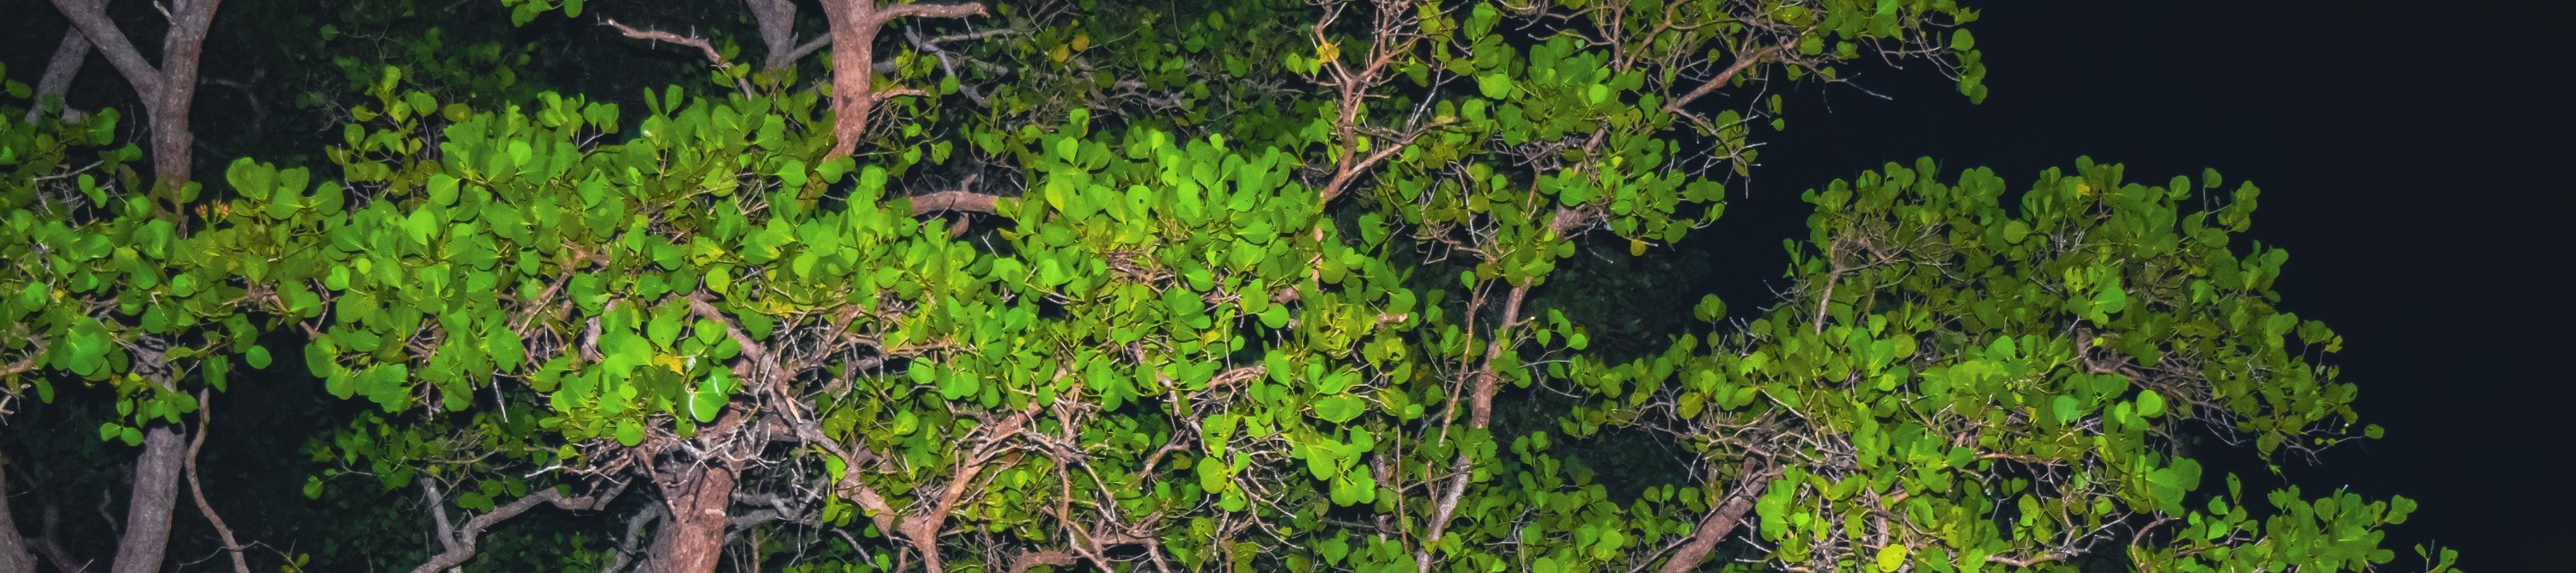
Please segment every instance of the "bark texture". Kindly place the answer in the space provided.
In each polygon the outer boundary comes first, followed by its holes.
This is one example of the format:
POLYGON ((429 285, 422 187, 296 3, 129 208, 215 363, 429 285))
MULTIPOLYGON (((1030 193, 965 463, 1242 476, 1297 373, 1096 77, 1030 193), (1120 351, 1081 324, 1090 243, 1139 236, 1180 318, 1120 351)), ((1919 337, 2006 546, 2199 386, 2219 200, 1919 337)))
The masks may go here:
POLYGON ((670 514, 655 536, 642 571, 653 573, 712 573, 719 562, 731 519, 727 512, 736 486, 736 471, 729 463, 718 460, 708 460, 702 464, 678 472, 676 483, 663 483, 664 500, 670 514))
POLYGON ((1675 555, 1658 569, 1659 573, 1685 573, 1695 570, 1725 538, 1732 534, 1742 520, 1754 505, 1754 498, 1778 473, 1772 465, 1765 464, 1756 466, 1742 478, 1726 499, 1695 527, 1692 536, 1676 551, 1675 555))
POLYGON ((7 494, 6 467, 8 463, 6 457, 0 457, 0 573, 31 573, 35 570, 36 558, 28 549, 14 518, 7 494))
MULTIPOLYGON (((40 77, 31 107, 25 115, 24 121, 32 123, 41 117, 43 110, 42 103, 48 95, 59 96, 65 95, 93 47, 77 28, 67 29, 48 65, 40 77)), ((67 102, 64 109, 69 109, 67 102)))
MULTIPOLYGON (((145 105, 157 188, 174 190, 190 180, 194 137, 189 118, 198 79, 199 59, 211 20, 221 0, 179 0, 170 7, 170 26, 161 46, 162 63, 158 68, 147 62, 104 12, 105 0, 52 0, 54 4, 84 37, 127 79, 145 105)), ((175 191, 170 191, 164 200, 176 200, 175 191)))
POLYGON ((835 52, 832 57, 836 144, 826 157, 849 155, 866 132, 866 124, 879 96, 871 87, 874 68, 873 45, 882 27, 894 19, 911 16, 959 18, 985 14, 984 6, 979 3, 951 4, 902 4, 880 7, 875 0, 821 0, 830 27, 831 41, 835 52))
POLYGON ((111 573, 161 573, 178 493, 178 484, 185 460, 185 442, 176 430, 164 425, 145 429, 141 455, 136 458, 134 482, 128 502, 125 530, 110 568, 111 573))

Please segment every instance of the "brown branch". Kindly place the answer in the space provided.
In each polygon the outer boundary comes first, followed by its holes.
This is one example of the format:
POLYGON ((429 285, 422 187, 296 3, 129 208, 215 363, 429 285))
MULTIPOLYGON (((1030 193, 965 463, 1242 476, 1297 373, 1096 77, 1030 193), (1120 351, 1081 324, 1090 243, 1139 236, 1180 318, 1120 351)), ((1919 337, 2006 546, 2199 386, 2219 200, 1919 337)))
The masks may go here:
POLYGON ((442 524, 438 533, 441 542, 447 549, 414 569, 412 573, 433 573, 453 568, 469 560, 479 552, 479 542, 484 532, 493 526, 524 513, 540 505, 551 505, 570 511, 594 511, 603 508, 626 488, 627 482, 620 482, 606 491, 582 497, 566 498, 555 488, 547 488, 495 508, 490 512, 468 519, 461 528, 451 531, 444 525, 445 518, 442 498, 434 479, 422 478, 424 495, 432 506, 432 513, 442 524))
POLYGON ((1838 263, 1839 254, 1843 247, 1843 241, 1839 237, 1828 245, 1826 256, 1830 271, 1812 320, 1812 333, 1822 334, 1833 294, 1842 275, 1850 269, 1838 263))
POLYGON ((980 16, 985 14, 985 7, 980 3, 943 4, 913 3, 882 7, 875 10, 875 23, 881 25, 894 19, 908 17, 963 18, 970 16, 980 16))
POLYGON ((166 425, 144 429, 143 451, 136 456, 133 486, 131 487, 123 534, 119 537, 115 557, 110 561, 109 570, 116 573, 142 573, 159 571, 166 554, 180 475, 184 462, 180 458, 184 451, 180 436, 166 425))
POLYGON ((1015 559, 1009 569, 1009 573, 1022 573, 1039 566, 1066 567, 1074 565, 1078 562, 1073 555, 1061 550, 1047 550, 1043 551, 1024 551, 1015 559))
MULTIPOLYGON (((1518 322, 1522 304, 1530 286, 1513 286, 1505 298, 1503 319, 1489 335, 1490 340, 1484 357, 1470 374, 1474 379, 1474 386, 1468 397, 1470 401, 1470 428, 1485 429, 1490 426, 1493 397, 1497 390, 1498 375, 1494 371, 1493 362, 1501 357, 1513 325, 1518 322)), ((1432 566, 1431 551, 1443 539, 1448 525, 1466 489, 1471 485, 1472 459, 1463 448, 1453 463, 1451 478, 1437 503, 1429 534, 1416 558, 1420 570, 1427 572, 1432 566)))
POLYGON ((0 378, 6 378, 37 369, 43 364, 40 358, 44 356, 47 348, 47 340, 42 337, 32 336, 27 338, 31 345, 30 349, 23 358, 18 361, 4 365, 0 365, 0 378))
POLYGON ((866 132, 868 117, 878 96, 871 86, 874 74, 873 44, 883 25, 896 18, 909 17, 945 17, 958 18, 985 14, 982 3, 948 4, 907 4, 880 7, 875 0, 823 0, 822 4, 830 25, 832 44, 837 53, 833 56, 834 132, 837 141, 825 158, 848 156, 866 132))
MULTIPOLYGON (((623 35, 629 38, 668 43, 697 48, 722 73, 730 73, 735 64, 727 60, 706 40, 695 35, 683 36, 665 31, 649 29, 638 29, 624 25, 612 19, 604 19, 603 24, 617 29, 623 35)), ((747 97, 753 95, 753 89, 746 79, 734 78, 739 91, 747 97)))
POLYGON ((1678 113, 1688 104, 1713 92, 1731 81, 1742 72, 1767 59, 1777 52, 1778 46, 1767 46, 1750 52, 1740 52, 1736 60, 1714 77, 1686 93, 1673 99, 1664 106, 1663 111, 1667 113, 1678 113))
POLYGON ((210 393, 208 389, 200 389, 198 394, 200 419, 199 426, 188 447, 185 460, 185 473, 194 502, 203 517, 207 519, 218 534, 223 549, 228 553, 236 573, 250 573, 243 555, 243 546, 237 541, 233 532, 207 501, 201 483, 198 467, 198 458, 211 425, 211 408, 210 393))
POLYGON ((1685 573, 1696 569, 1722 540, 1731 534, 1754 505, 1755 494, 1780 473, 1766 461, 1756 466, 1754 470, 1746 473, 1733 492, 1699 524, 1695 527, 1691 537, 1658 571, 1662 573, 1685 573))
POLYGON ((816 37, 785 52, 782 59, 773 59, 770 64, 773 68, 780 67, 801 59, 829 44, 833 38, 828 35, 816 37))
MULTIPOLYGON (((794 24, 797 9, 790 0, 745 0, 746 8, 753 13, 753 18, 766 50, 764 67, 774 70, 794 61, 797 57, 789 55, 791 50, 795 49, 794 24)), ((819 42, 811 44, 819 46, 819 42)))
POLYGON ((944 211, 959 211, 991 214, 996 212, 998 196, 970 191, 980 176, 969 176, 954 189, 921 194, 911 196, 910 213, 917 216, 944 211))

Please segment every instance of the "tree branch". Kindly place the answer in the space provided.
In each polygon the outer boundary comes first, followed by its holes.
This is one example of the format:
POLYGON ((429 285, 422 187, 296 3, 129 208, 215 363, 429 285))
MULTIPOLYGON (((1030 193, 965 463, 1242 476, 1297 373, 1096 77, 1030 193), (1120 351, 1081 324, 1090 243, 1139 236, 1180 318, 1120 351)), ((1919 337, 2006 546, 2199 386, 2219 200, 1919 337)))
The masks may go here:
MULTIPOLYGON (((468 519, 462 527, 450 533, 442 522, 442 537, 439 541, 448 548, 414 569, 412 573, 433 573, 456 567, 469 560, 479 552, 479 542, 483 533, 491 527, 541 505, 549 504, 568 511, 594 511, 604 507, 627 487, 627 482, 619 482, 607 491, 576 498, 565 498, 556 488, 547 488, 495 508, 491 512, 468 519)), ((423 478, 424 494, 433 506, 433 514, 439 521, 444 522, 443 500, 434 479, 423 478)))
POLYGON ((118 549, 108 568, 115 573, 157 573, 165 557, 177 493, 177 483, 184 465, 184 447, 177 432, 166 425, 144 429, 143 451, 136 457, 134 482, 131 486, 124 531, 117 543, 118 549))
POLYGON ((899 18, 912 17, 962 18, 970 16, 980 16, 986 13, 984 5, 976 2, 957 4, 933 4, 921 3, 903 4, 881 7, 874 11, 874 24, 880 25, 899 18))
POLYGON ((185 464, 185 473, 194 502, 203 517, 207 519, 218 534, 223 549, 228 553, 236 573, 249 573, 242 547, 226 523, 214 510, 206 499, 201 483, 198 467, 198 458, 211 424, 211 411, 210 390, 201 388, 198 394, 200 422, 186 453, 185 464))
POLYGON ((14 521, 12 509, 9 502, 6 484, 6 468, 8 461, 5 456, 0 456, 0 572, 15 573, 23 572, 32 573, 36 568, 36 558, 27 548, 25 539, 14 521))
POLYGON ((1074 565, 1078 562, 1073 555, 1061 550, 1047 550, 1043 551, 1024 551, 1016 558, 1008 569, 1009 573, 1022 573, 1039 566, 1066 567, 1074 565))
POLYGON ((1688 104, 1713 92, 1731 81, 1742 72, 1767 59, 1778 50, 1777 46, 1767 46, 1750 52, 1739 53, 1737 59, 1714 77, 1686 93, 1673 99, 1664 106, 1663 111, 1667 113, 1678 113, 1688 104))
MULTIPOLYGON (((700 50, 711 63, 722 73, 729 73, 735 64, 727 60, 706 40, 695 35, 683 36, 666 31, 634 28, 622 24, 612 19, 604 19, 602 24, 619 30, 621 34, 629 38, 671 43, 700 50)), ((753 89, 746 79, 735 78, 735 82, 741 93, 747 97, 753 95, 753 89)))
POLYGON ((824 157, 848 156, 866 133, 868 117, 878 96, 871 86, 874 74, 873 44, 882 26, 893 19, 910 16, 933 17, 963 17, 985 14, 985 7, 979 3, 949 4, 906 4, 883 7, 877 6, 876 0, 823 0, 822 4, 830 24, 832 43, 836 52, 833 58, 834 132, 837 142, 824 157))
POLYGON ((915 216, 944 211, 960 211, 992 214, 997 208, 998 196, 975 192, 970 190, 981 176, 969 176, 954 189, 910 196, 910 213, 915 216))
MULTIPOLYGON (((92 46, 85 36, 76 28, 68 28, 40 78, 30 107, 23 120, 30 123, 37 121, 43 112, 42 103, 46 96, 64 96, 86 60, 92 46)), ((69 103, 65 100, 63 109, 69 109, 69 103)))
POLYGON ((1780 472, 1766 461, 1745 475, 1723 503, 1714 509, 1694 530, 1689 540, 1659 569, 1659 573, 1686 573, 1696 569, 1722 540, 1731 534, 1754 504, 1755 494, 1780 472))
POLYGON ((131 42, 104 13, 106 0, 51 0, 56 7, 91 44, 99 48, 102 54, 148 102, 162 90, 163 72, 143 59, 131 42))

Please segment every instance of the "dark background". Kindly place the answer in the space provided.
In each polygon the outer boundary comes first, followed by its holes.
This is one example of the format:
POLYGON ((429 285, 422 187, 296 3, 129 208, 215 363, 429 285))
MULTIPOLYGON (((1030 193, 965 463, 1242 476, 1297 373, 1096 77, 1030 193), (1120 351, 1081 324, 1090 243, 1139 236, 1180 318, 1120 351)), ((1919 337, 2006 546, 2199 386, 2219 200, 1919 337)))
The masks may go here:
POLYGON ((1789 95, 1788 129, 1770 139, 1750 187, 1732 198, 1727 216, 1693 243, 1714 249, 1729 301, 1759 301, 1787 263, 1778 240, 1804 234, 1800 191, 1889 162, 1932 156, 1951 173, 1982 164, 2018 186, 2081 155, 2127 165, 2129 180, 2154 182, 2211 168, 2264 188, 2251 236, 2292 252, 2279 287, 2283 308, 2329 323, 2348 339, 2344 352, 2328 360, 2360 387, 2363 420, 2387 427, 2386 439, 2331 449, 2320 466, 2287 468, 2312 497, 2337 486, 2375 497, 2402 494, 2422 501, 2420 513, 2391 533, 2401 566, 2414 561, 2409 546, 2430 541, 2462 550, 2462 566, 2473 571, 2568 571, 2563 554, 2576 539, 2565 476, 2569 412, 2567 273, 2572 186, 2562 170, 2576 166, 2567 81, 2575 71, 2562 33, 2576 14, 2559 2, 2364 1, 2322 2, 2072 0, 1991 2, 1974 28, 1990 68, 1990 98, 1974 106, 1930 70, 1861 69, 1860 86, 1895 98, 1884 101, 1854 89, 1807 86, 1789 95))

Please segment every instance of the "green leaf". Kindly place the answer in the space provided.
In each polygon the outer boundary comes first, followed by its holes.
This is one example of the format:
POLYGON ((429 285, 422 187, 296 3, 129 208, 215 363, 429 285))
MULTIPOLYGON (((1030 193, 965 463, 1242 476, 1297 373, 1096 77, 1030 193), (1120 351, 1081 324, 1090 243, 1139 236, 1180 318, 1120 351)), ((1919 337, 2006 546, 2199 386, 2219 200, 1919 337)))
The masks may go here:
POLYGON ((1908 553, 1905 545, 1891 543, 1877 552, 1875 559, 1875 566, 1879 572, 1888 573, 1896 571, 1903 565, 1908 553))
POLYGON ((238 192, 244 196, 256 200, 265 200, 275 187, 275 173, 273 168, 258 163, 246 157, 234 160, 228 167, 226 173, 227 182, 238 192))
POLYGON ((2142 390, 2136 402, 2137 413, 2141 416, 2147 418, 2155 418, 2160 416, 2165 412, 2166 403, 2159 393, 2151 389, 2142 390))
POLYGON ((643 427, 633 419, 620 419, 614 430, 614 437, 622 445, 628 447, 637 446, 644 437, 643 427))
POLYGON ((452 205, 457 199, 459 187, 459 180, 445 173, 438 173, 430 176, 426 186, 428 192, 430 204, 440 206, 452 205))
POLYGON ((515 331, 502 325, 495 325, 487 330, 484 341, 486 354, 493 360, 494 367, 497 371, 508 373, 517 371, 525 360, 526 350, 523 341, 515 331))
POLYGON ((1365 411, 1366 404, 1363 400, 1345 395, 1335 395, 1318 399, 1311 404, 1314 416, 1335 424, 1345 423, 1357 417, 1365 411))
POLYGON ((271 355, 265 347, 259 346, 252 346, 245 352, 245 362, 254 368, 266 369, 271 361, 271 355))
POLYGON ((2078 400, 2071 396, 2059 395, 2052 401, 2051 406, 2056 421, 2063 423, 2071 423, 2083 414, 2082 407, 2078 400))
POLYGON ((692 393, 689 402, 689 408, 692 418, 701 423, 711 423, 728 401, 728 396, 716 391, 711 385, 702 387, 697 391, 692 393))
POLYGON ((1493 99, 1501 99, 1508 95, 1512 85, 1512 79, 1507 75, 1500 72, 1495 72, 1482 75, 1477 77, 1477 83, 1480 91, 1485 97, 1493 99))

